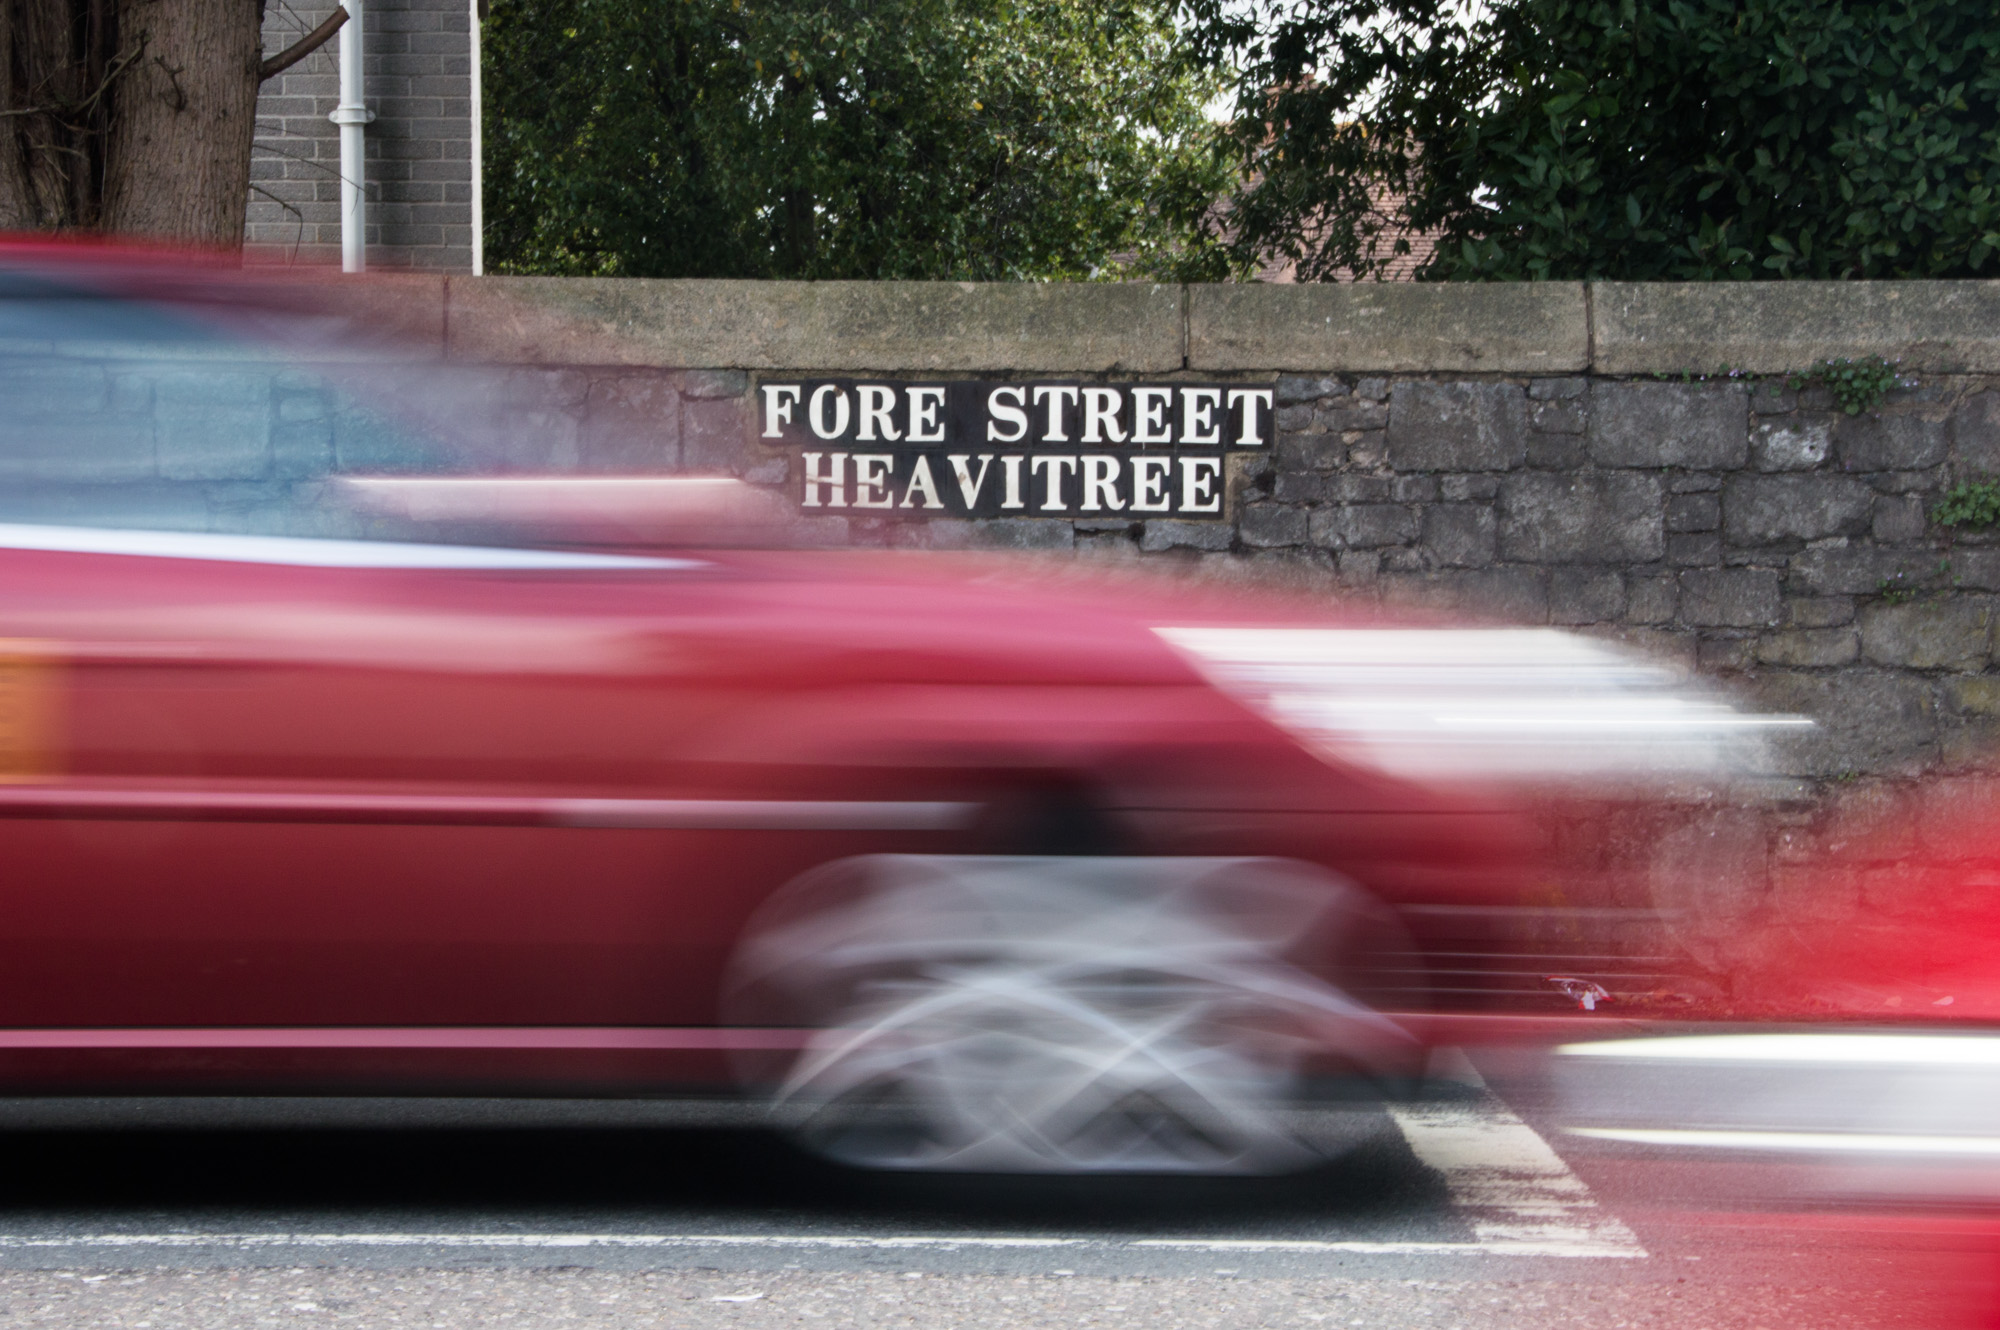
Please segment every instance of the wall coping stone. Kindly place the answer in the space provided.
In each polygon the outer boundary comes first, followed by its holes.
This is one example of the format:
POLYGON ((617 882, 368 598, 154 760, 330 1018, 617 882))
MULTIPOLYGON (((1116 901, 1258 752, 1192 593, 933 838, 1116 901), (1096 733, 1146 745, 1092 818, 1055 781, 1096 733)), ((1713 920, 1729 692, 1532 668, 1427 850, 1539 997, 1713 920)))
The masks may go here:
POLYGON ((1694 371, 1713 372, 1724 366, 1756 373, 1784 373, 1830 358, 1876 356, 1901 361, 1906 369, 1939 373, 2000 372, 2000 281, 1805 281, 1750 283, 1592 283, 1593 367, 1600 374, 1694 371))
POLYGON ((1425 372, 1450 371, 1557 374, 1582 370, 1588 365, 1586 302, 1582 283, 1426 284, 1368 282, 1347 284, 1213 284, 1188 287, 1188 368, 1200 370, 1339 370, 1425 372))
POLYGON ((579 363, 771 370, 949 372, 1011 370, 1063 373, 1156 373, 1183 368, 1183 293, 1178 286, 1132 283, 780 282, 591 278, 453 278, 447 292, 450 356, 531 363, 579 363))
POLYGON ((841 372, 1208 373, 1341 372, 1623 375, 1797 371, 1829 357, 1882 355, 1917 373, 2000 373, 2000 281, 1686 283, 1264 284, 806 282, 524 277, 450 277, 444 291, 450 357, 514 363, 841 372))

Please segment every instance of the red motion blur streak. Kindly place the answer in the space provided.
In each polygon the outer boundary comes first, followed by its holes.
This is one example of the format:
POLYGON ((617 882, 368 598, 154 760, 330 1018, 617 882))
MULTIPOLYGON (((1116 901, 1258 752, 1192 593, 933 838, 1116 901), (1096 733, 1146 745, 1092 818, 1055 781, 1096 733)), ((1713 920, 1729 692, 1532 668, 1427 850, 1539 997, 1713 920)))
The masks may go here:
POLYGON ((59 817, 67 819, 241 821, 293 823, 362 822, 425 825, 734 830, 946 830, 965 826, 979 806, 965 803, 604 799, 347 794, 275 793, 255 791, 90 788, 73 784, 49 787, 0 787, 0 817, 59 817))

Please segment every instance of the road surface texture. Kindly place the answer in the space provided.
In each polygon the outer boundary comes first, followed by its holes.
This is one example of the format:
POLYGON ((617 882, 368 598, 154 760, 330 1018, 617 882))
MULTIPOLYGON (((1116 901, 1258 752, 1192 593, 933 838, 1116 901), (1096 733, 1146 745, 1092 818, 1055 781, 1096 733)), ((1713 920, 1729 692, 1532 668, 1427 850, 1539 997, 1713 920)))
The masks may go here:
POLYGON ((1531 1094, 1502 1098, 1460 1059, 1436 1096, 1377 1115, 1363 1143, 1336 1166, 1287 1180, 996 1180, 862 1176, 813 1162, 722 1110, 683 1106, 261 1101, 11 1101, 0 1105, 10 1163, 0 1174, 0 1327, 656 1327, 1185 1327, 1307 1326, 1553 1330, 1796 1330, 1951 1324, 1941 1308, 1951 1277, 1925 1273, 1938 1245, 1932 1232, 1884 1231, 1846 1215, 1790 1216, 1758 1210, 1755 1196, 1721 1195, 1702 1166, 1626 1157, 1537 1123, 1531 1094))

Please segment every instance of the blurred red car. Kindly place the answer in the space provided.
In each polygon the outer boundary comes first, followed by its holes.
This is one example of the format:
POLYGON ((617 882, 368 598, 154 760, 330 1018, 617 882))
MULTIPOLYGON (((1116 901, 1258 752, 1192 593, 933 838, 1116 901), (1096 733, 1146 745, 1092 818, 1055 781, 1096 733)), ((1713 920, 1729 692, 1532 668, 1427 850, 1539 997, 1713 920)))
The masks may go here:
POLYGON ((1547 631, 1452 628, 1223 589, 1091 579, 1019 565, 865 552, 678 549, 534 522, 605 480, 536 482, 541 505, 474 479, 454 482, 487 524, 385 516, 404 481, 338 482, 337 458, 258 491, 256 513, 146 518, 180 493, 159 402, 190 401, 175 438, 195 438, 256 375, 319 374, 349 398, 397 376, 393 351, 324 367, 325 287, 294 288, 131 258, 0 251, 0 371, 26 402, 1 429, 0 617, 0 1091, 637 1094, 747 1086, 775 1097, 807 1141, 841 1159, 910 1168, 1282 1169, 1334 1148, 1287 1114, 1315 1091, 1386 1093, 1421 1069, 1425 1008, 1470 1010, 1568 1003, 1538 977, 1546 958, 1496 956, 1488 924, 1547 888, 1533 793, 1558 783, 1708 768, 1744 719, 1612 649, 1547 631), (121 375, 149 382, 153 414, 118 407, 121 375), (126 446, 143 416, 154 454, 126 446))

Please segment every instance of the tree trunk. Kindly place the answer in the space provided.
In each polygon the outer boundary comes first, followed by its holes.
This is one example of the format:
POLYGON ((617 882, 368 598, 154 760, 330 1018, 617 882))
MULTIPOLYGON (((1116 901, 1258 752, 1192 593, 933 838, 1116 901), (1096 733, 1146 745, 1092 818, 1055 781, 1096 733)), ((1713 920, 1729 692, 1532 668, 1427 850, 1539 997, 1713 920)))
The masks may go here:
POLYGON ((119 63, 114 0, 0 0, 0 108, 9 113, 0 122, 0 229, 63 229, 97 225, 106 129, 110 121, 109 84, 119 63))
MULTIPOLYGON (((261 57, 260 0, 118 0, 117 26, 125 49, 140 48, 139 55, 116 81, 107 151, 101 224, 105 230, 233 248, 242 244, 261 57)), ((30 7, 48 0, 15 0, 30 7)))

